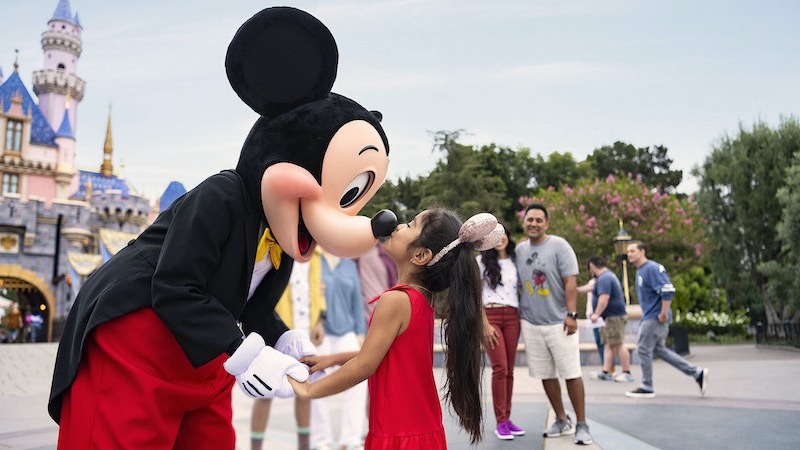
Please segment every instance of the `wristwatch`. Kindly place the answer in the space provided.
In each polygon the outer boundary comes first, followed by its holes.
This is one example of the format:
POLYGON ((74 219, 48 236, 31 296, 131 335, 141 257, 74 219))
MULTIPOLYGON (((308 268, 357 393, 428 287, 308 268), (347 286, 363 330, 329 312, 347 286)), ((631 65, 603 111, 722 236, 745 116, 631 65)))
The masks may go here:
POLYGON ((575 320, 579 319, 578 318, 578 313, 576 312, 568 312, 567 315, 567 317, 569 317, 575 320))

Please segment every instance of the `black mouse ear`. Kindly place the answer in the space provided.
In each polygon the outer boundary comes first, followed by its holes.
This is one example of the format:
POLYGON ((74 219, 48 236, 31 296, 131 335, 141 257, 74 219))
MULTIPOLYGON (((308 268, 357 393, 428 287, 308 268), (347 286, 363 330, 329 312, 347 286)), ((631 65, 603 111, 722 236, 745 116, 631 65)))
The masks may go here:
POLYGON ((370 113, 376 118, 378 122, 381 122, 383 117, 382 113, 379 111, 375 110, 371 110, 370 113))
POLYGON ((273 117, 304 103, 321 99, 329 95, 337 72, 338 52, 334 38, 325 25, 308 13, 292 7, 274 7, 262 10, 244 23, 236 33, 228 48, 225 64, 228 78, 234 90, 244 102, 262 116, 273 117))

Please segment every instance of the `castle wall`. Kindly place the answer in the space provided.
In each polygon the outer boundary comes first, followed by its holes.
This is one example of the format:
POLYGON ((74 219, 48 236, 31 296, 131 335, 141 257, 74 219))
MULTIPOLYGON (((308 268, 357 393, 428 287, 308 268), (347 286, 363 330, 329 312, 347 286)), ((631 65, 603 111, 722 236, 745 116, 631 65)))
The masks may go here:
POLYGON ((56 194, 56 186, 55 179, 51 177, 35 175, 27 175, 27 197, 30 198, 31 196, 40 197, 46 199, 47 207, 56 194))
POLYGON ((57 148, 38 145, 29 145, 23 147, 23 151, 21 157, 26 160, 41 162, 50 164, 54 166, 56 165, 58 156, 58 150, 57 148))
POLYGON ((4 233, 16 233, 20 242, 19 253, 0 253, 0 264, 18 265, 34 272, 47 283, 53 292, 56 304, 53 317, 64 317, 74 301, 66 284, 65 276, 69 271, 67 257, 68 252, 98 254, 99 233, 100 228, 137 234, 146 227, 150 205, 146 199, 134 196, 125 199, 121 198, 121 193, 113 191, 92 196, 91 204, 80 201, 56 200, 49 205, 42 199, 31 199, 27 202, 17 198, 0 198, 0 230, 4 233), (59 218, 62 234, 54 279, 56 243, 59 218), (64 235, 64 230, 69 230, 70 238, 64 235))

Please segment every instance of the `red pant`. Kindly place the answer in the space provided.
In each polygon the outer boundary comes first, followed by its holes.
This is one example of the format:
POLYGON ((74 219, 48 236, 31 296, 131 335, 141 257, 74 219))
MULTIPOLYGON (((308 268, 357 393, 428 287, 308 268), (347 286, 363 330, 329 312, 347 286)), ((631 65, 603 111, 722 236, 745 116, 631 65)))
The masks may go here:
POLYGON ((87 339, 85 351, 76 378, 68 391, 64 393, 58 442, 58 448, 63 450, 112 449, 234 449, 235 436, 232 424, 231 388, 235 381, 221 366, 228 357, 224 354, 200 368, 193 368, 173 336, 152 309, 145 308, 98 326, 87 339))
POLYGON ((497 345, 492 349, 486 350, 492 365, 492 393, 495 416, 498 424, 509 419, 511 411, 511 402, 513 390, 513 380, 517 346, 520 334, 520 321, 518 309, 513 307, 497 307, 495 308, 485 308, 486 315, 489 322, 495 329, 499 337, 497 345))

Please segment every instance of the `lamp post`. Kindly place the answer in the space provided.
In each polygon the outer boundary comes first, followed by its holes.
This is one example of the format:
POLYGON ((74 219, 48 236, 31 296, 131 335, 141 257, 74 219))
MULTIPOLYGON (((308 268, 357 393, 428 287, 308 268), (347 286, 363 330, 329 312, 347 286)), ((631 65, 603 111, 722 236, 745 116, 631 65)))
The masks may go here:
POLYGON ((631 236, 627 234, 626 230, 624 229, 622 220, 620 218, 619 223, 619 229, 614 238, 614 248, 617 259, 622 262, 623 274, 623 288, 626 305, 631 305, 628 281, 627 268, 627 249, 628 243, 632 240, 631 236))

